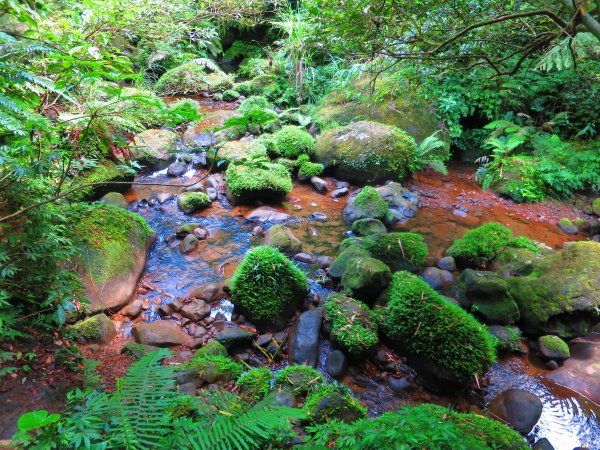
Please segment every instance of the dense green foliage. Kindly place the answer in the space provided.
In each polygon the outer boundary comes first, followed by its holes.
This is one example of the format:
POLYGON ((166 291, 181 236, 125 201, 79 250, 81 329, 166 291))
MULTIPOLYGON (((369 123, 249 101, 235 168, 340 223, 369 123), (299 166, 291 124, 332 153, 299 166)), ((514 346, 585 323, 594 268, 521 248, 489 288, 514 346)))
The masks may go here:
POLYGON ((394 274, 390 288, 388 305, 381 311, 380 329, 393 343, 435 366, 434 375, 449 382, 463 384, 470 384, 474 382, 477 375, 484 375, 495 360, 495 349, 494 340, 485 327, 472 316, 458 306, 447 301, 419 277, 408 272, 401 271, 394 274))
POLYGON ((324 380, 320 372, 309 366, 304 366, 292 365, 278 371, 275 378, 275 383, 278 385, 288 386, 291 388, 292 392, 295 397, 301 397, 317 390, 324 380))
POLYGON ((302 154, 313 154, 315 147, 315 140, 306 130, 293 126, 285 126, 272 136, 273 148, 275 155, 292 159, 302 154))

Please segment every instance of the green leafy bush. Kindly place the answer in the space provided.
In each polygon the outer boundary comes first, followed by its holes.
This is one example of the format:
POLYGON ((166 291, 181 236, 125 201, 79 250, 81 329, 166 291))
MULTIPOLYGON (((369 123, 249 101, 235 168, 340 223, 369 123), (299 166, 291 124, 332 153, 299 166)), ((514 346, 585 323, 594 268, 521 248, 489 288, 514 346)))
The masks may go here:
POLYGON ((481 376, 485 374, 495 360, 495 349, 494 340, 485 327, 472 316, 459 307, 447 301, 419 277, 408 272, 403 271, 394 273, 389 292, 389 300, 386 308, 382 310, 380 320, 380 329, 396 347, 403 348, 434 365, 434 375, 451 383, 468 385, 474 382, 477 375, 481 376))
POLYGON ((224 53, 224 58, 229 59, 234 59, 242 57, 245 58, 258 57, 262 55, 263 51, 258 45, 245 42, 244 41, 236 40, 231 45, 224 53))
POLYGON ((307 131, 301 128, 289 125, 286 125, 272 136, 274 147, 274 152, 276 155, 292 159, 302 154, 311 155, 315 149, 315 140, 307 131))
POLYGON ((333 294, 328 297, 325 307, 326 318, 332 323, 331 335, 342 350, 351 357, 356 358, 364 357, 378 344, 377 325, 370 318, 369 308, 361 302, 341 294, 333 294))
POLYGON ((259 246, 247 252, 242 262, 238 267, 232 280, 231 294, 233 303, 241 309, 253 323, 260 326, 271 327, 282 326, 284 321, 288 319, 296 309, 297 301, 306 294, 308 283, 305 274, 292 264, 290 260, 277 249, 266 246, 259 246))
POLYGON ((195 354, 189 361, 176 367, 176 372, 194 370, 199 372, 202 378, 209 382, 235 380, 243 373, 243 365, 226 356, 218 355, 195 354))
POLYGON ((275 378, 276 385, 283 385, 291 387, 293 393, 295 397, 301 397, 317 390, 324 380, 320 372, 311 367, 307 366, 292 365, 278 371, 275 378))
POLYGON ((170 114, 167 123, 168 126, 172 126, 195 121, 200 120, 202 116, 197 102, 191 99, 180 99, 168 105, 168 107, 170 114))
POLYGON ((511 241, 512 235, 511 231, 499 223, 493 222, 489 222, 464 234, 463 237, 455 241, 445 254, 454 257, 461 266, 465 267, 478 268, 484 266, 495 257, 499 254, 503 247, 511 241))
POLYGON ((252 112, 257 109, 261 110, 268 109, 272 109, 273 105, 263 96, 252 96, 245 99, 240 105, 237 110, 240 114, 244 115, 252 112))
POLYGON ((232 89, 226 89, 222 94, 222 99, 227 102, 231 102, 235 101, 240 97, 240 93, 239 92, 232 89))
POLYGON ((239 66, 238 70, 238 74, 242 77, 246 79, 250 79, 262 75, 267 74, 271 68, 271 64, 269 60, 265 58, 253 57, 255 58, 245 58, 239 66))

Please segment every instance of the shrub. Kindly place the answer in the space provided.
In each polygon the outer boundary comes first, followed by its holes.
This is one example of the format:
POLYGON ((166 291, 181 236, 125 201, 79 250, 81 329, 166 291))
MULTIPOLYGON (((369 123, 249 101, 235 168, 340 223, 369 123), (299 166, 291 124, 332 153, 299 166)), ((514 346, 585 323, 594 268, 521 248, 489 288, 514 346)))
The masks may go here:
POLYGON ((454 257, 461 266, 475 268, 483 267, 490 261, 499 254, 503 247, 507 245, 511 240, 512 235, 511 231, 499 223, 494 222, 490 222, 469 231, 461 238, 453 242, 452 246, 447 250, 446 254, 454 257))
POLYGON ((350 392, 348 388, 331 384, 323 384, 318 389, 307 396, 304 407, 310 422, 319 423, 333 419, 337 419, 346 423, 350 423, 356 420, 366 417, 367 411, 350 392))
POLYGON ((261 110, 268 109, 272 109, 273 105, 263 96, 251 96, 243 101, 240 105, 237 110, 240 114, 244 115, 252 112, 257 109, 261 110))
POLYGON ((315 140, 307 131, 301 128, 289 125, 287 125, 273 135, 274 153, 278 156, 289 158, 294 158, 302 154, 313 154, 315 147, 315 140))
POLYGON ((198 64, 192 61, 169 70, 161 76, 155 85, 155 90, 159 93, 165 95, 187 94, 196 93, 208 86, 208 80, 204 68, 198 64))
POLYGON ((295 397, 300 397, 317 390, 324 380, 320 372, 309 366, 292 365, 278 371, 275 380, 276 385, 285 385, 290 386, 295 397))
POLYGON ((324 170, 324 166, 322 164, 309 162, 304 162, 299 166, 298 174, 307 178, 314 176, 318 176, 322 174, 324 170))
POLYGON ((268 59, 255 57, 253 58, 247 58, 243 60, 238 69, 238 74, 242 77, 248 79, 256 77, 268 73, 271 67, 271 64, 268 59))
POLYGON ((273 377, 273 375, 269 368, 265 367, 252 369, 241 375, 236 382, 237 386, 239 386, 241 393, 248 396, 252 400, 257 399, 259 400, 265 397, 270 391, 270 382, 273 377))
POLYGON ((224 101, 231 102, 235 101, 240 97, 240 93, 238 91, 231 89, 226 89, 222 94, 222 98, 224 101))
POLYGON ((238 40, 235 40, 231 45, 224 53, 224 58, 229 59, 234 59, 242 57, 247 58, 253 57, 257 57, 263 54, 263 50, 257 45, 238 40))
POLYGON ((369 308, 361 302, 341 294, 333 294, 328 297, 325 307, 326 318, 331 321, 332 325, 331 335, 340 348, 351 357, 358 358, 363 357, 372 350, 378 343, 377 327, 370 317, 369 308))
POLYGON ((471 384, 477 375, 484 375, 495 360, 494 340, 485 327, 472 316, 458 306, 448 302, 419 277, 408 272, 403 271, 394 273, 389 292, 389 301, 380 318, 380 326, 385 335, 397 346, 402 347, 435 365, 437 377, 455 384, 471 384))
POLYGON ((292 189, 292 182, 290 174, 284 166, 280 164, 270 163, 265 163, 258 166, 239 164, 230 164, 226 172, 226 177, 228 192, 239 202, 243 202, 259 200, 281 201, 292 189))
POLYGON ((385 413, 379 417, 359 420, 349 425, 336 420, 307 429, 313 434, 307 439, 307 444, 313 448, 334 448, 340 450, 354 450, 359 441, 362 450, 375 450, 391 448, 472 449, 496 449, 527 450, 529 447, 519 433, 497 421, 473 414, 461 414, 437 405, 429 404, 423 404, 415 406, 405 406, 396 411, 385 413))
POLYGON ((362 218, 371 218, 382 219, 386 216, 388 209, 388 205, 380 196, 377 190, 370 186, 365 186, 354 199, 353 206, 361 212, 362 218))
POLYGON ((377 233, 361 238, 355 239, 359 243, 360 247, 367 251, 372 257, 380 260, 387 264, 392 271, 403 270, 415 270, 424 264, 429 251, 427 246, 422 236, 416 233, 404 232, 392 232, 390 233, 377 233))
POLYGON ((257 325, 281 327, 295 310, 299 299, 305 295, 308 287, 306 275, 296 267, 277 249, 266 246, 259 246, 247 252, 242 262, 238 267, 232 280, 231 294, 233 303, 240 307, 251 321, 257 325))
POLYGON ((191 99, 180 99, 168 105, 169 115, 167 123, 168 126, 174 126, 183 123, 195 121, 199 120, 202 116, 200 113, 199 106, 197 102, 191 99))

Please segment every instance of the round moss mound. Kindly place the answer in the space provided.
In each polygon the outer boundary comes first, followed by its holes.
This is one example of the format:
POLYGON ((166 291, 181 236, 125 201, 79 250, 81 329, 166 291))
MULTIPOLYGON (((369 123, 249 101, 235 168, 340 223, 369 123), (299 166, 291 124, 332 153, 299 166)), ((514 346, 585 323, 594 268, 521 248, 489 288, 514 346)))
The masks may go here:
POLYGON ((396 411, 385 413, 378 417, 360 420, 350 424, 333 421, 315 427, 311 438, 307 438, 307 444, 313 448, 334 448, 340 450, 354 450, 358 441, 362 450, 376 450, 392 448, 465 449, 491 449, 526 450, 530 448, 519 433, 497 421, 479 415, 458 413, 438 405, 422 404, 415 406, 405 406, 396 411))
POLYGON ((242 115, 248 114, 255 110, 273 109, 273 105, 263 96, 252 96, 245 99, 240 105, 237 110, 242 115))
POLYGON ((244 373, 237 379, 236 384, 239 387, 242 394, 247 396, 251 399, 262 399, 270 392, 270 382, 273 377, 273 375, 269 368, 265 367, 256 368, 244 373))
POLYGON ((226 356, 216 355, 195 354, 190 361, 176 367, 176 372, 193 370, 198 371, 202 380, 208 383, 212 383, 216 381, 228 381, 238 379, 243 371, 243 366, 226 356))
POLYGON ((512 237, 511 231, 499 223, 494 222, 490 222, 469 231, 461 238, 455 241, 447 251, 446 254, 455 258, 458 264, 463 267, 478 268, 484 266, 501 252, 502 248, 510 242, 512 237))
POLYGON ((306 294, 308 286, 306 275, 295 266, 277 249, 266 246, 259 246, 247 252, 242 262, 238 267, 232 280, 231 293, 233 303, 240 308, 255 325, 266 327, 282 327, 287 319, 295 312, 298 300, 306 294))
POLYGON ((380 328, 393 344, 406 350, 433 365, 437 378, 453 384, 468 385, 474 382, 476 375, 484 375, 495 360, 495 348, 494 339, 483 325, 458 306, 448 302, 419 277, 406 271, 400 271, 393 275, 387 308, 382 310, 380 318, 380 328))
POLYGON ((304 129, 296 126, 286 125, 280 130, 273 134, 272 138, 274 147, 273 150, 275 155, 288 158, 294 158, 300 155, 305 154, 309 155, 313 153, 315 149, 315 139, 304 129))
POLYGON ((237 91, 232 89, 228 89, 223 92, 222 96, 223 100, 229 102, 233 102, 237 100, 240 96, 241 94, 237 91))
POLYGON ((167 95, 188 94, 197 92, 208 87, 208 80, 204 68, 194 62, 188 62, 165 72, 155 84, 155 91, 160 94, 167 95))
POLYGON ((323 378, 320 372, 309 366, 305 366, 293 365, 294 366, 289 366, 277 372, 275 380, 275 385, 286 385, 292 388, 292 391, 295 397, 299 397, 304 396, 311 392, 316 391, 323 382, 323 378))
POLYGON ((390 233, 378 233, 356 239, 356 242, 374 258, 382 261, 389 266, 392 271, 405 270, 413 271, 424 264, 429 250, 422 236, 416 233, 404 232, 392 232, 390 233))
POLYGON ((349 389, 344 387, 331 384, 323 384, 319 389, 311 393, 307 396, 304 408, 309 422, 314 423, 320 423, 334 419, 346 423, 350 423, 363 418, 367 416, 367 411, 351 393, 349 389))
POLYGON ((390 281, 391 277, 391 272, 388 266, 384 262, 374 258, 368 257, 357 257, 348 262, 342 276, 341 282, 345 292, 354 297, 367 302, 372 303, 382 291, 386 288, 390 281))
POLYGON ((352 203, 354 209, 359 210, 361 218, 369 218, 382 219, 386 216, 388 209, 388 205, 380 196, 376 189, 370 186, 365 186, 354 199, 352 203))
POLYGON ((331 321, 332 326, 331 335, 337 345, 349 356, 354 359, 359 359, 364 357, 372 351, 378 342, 377 326, 375 322, 371 320, 369 308, 361 302, 341 294, 333 294, 328 297, 325 307, 326 319, 331 321))
POLYGON ((400 129, 374 122, 366 121, 359 121, 346 126, 334 128, 321 134, 317 140, 315 155, 316 161, 321 163, 337 178, 361 185, 369 183, 379 183, 389 180, 399 180, 409 175, 416 159, 416 144, 413 138, 400 129))
POLYGON ((211 201, 206 193, 202 192, 183 192, 185 193, 179 194, 177 202, 180 209, 185 213, 189 214, 208 207, 211 205, 211 201))
POLYGON ((300 166, 298 171, 298 175, 303 177, 308 178, 315 176, 319 176, 323 173, 324 169, 323 165, 318 163, 307 162, 303 162, 300 166))
POLYGON ((260 165, 230 164, 226 172, 226 178, 228 193, 234 202, 240 203, 256 201, 256 200, 277 202, 282 200, 292 189, 292 181, 290 173, 283 165, 274 163, 265 163, 260 165))

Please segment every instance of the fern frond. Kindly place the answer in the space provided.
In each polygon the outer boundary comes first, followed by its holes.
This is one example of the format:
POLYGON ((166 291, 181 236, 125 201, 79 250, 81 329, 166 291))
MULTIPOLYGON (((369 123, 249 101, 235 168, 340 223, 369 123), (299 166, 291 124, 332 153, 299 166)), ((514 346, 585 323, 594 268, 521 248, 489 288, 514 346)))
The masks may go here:
POLYGON ((191 61, 195 63, 195 64, 203 68, 209 69, 210 70, 219 74, 225 74, 217 64, 216 62, 208 58, 197 58, 191 61))

